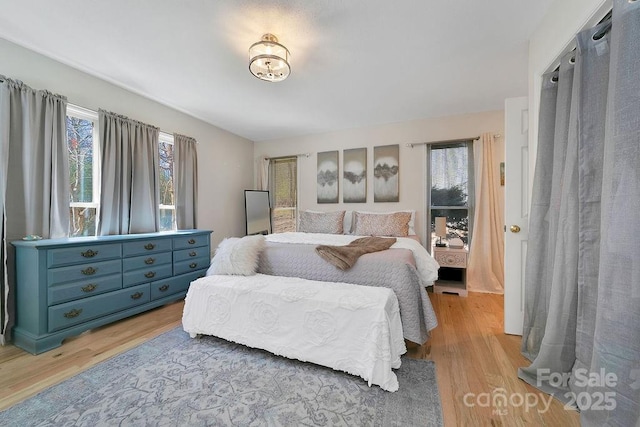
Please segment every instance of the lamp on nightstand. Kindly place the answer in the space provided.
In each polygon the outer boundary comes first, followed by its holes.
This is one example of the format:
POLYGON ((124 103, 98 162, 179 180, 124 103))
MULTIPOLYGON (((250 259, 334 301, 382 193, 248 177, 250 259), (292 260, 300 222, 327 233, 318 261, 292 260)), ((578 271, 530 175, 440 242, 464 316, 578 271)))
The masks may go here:
POLYGON ((442 237, 446 238, 447 234, 446 217, 435 217, 435 234, 439 238, 437 244, 436 242, 436 247, 447 247, 446 243, 442 243, 442 237))

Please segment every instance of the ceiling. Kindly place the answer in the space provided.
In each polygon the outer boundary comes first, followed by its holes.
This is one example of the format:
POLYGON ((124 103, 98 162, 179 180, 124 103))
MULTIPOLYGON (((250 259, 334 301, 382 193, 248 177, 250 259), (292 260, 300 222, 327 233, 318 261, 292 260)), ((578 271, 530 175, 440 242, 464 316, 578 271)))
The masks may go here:
POLYGON ((181 0, 120 0, 98 1, 74 0, 3 0, 0 18, 0 36, 251 140, 262 141, 402 121, 503 109, 504 98, 527 95, 528 39, 554 0, 467 0, 447 1, 425 0, 181 0), (255 79, 248 70, 248 47, 270 31, 290 50, 292 73, 285 82, 271 83, 255 79))

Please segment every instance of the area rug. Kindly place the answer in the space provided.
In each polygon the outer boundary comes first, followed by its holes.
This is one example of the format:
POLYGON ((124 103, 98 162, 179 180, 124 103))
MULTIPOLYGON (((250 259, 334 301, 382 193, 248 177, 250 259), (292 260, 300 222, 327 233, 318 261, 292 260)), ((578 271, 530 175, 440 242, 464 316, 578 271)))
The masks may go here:
POLYGON ((400 385, 399 392, 389 393, 376 386, 370 387, 361 378, 308 363, 282 358, 261 350, 253 349, 213 337, 190 338, 181 328, 176 328, 126 352, 112 358, 0 413, 0 424, 13 426, 300 426, 442 426, 442 412, 433 362, 403 357, 401 368, 396 372, 400 385))

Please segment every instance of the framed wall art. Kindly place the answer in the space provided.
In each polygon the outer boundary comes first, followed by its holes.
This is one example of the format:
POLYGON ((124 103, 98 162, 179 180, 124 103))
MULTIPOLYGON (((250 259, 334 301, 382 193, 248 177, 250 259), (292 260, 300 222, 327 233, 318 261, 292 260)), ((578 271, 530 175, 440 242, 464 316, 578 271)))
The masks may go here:
POLYGON ((391 145, 374 147, 373 155, 373 178, 374 202, 399 202, 399 145, 391 145))
POLYGON ((339 151, 330 151, 328 152, 319 152, 317 155, 317 203, 339 203, 338 166, 339 151))
POLYGON ((366 181, 367 167, 367 148, 359 148, 355 149, 347 149, 343 150, 343 203, 366 203, 366 197, 367 185, 366 181))

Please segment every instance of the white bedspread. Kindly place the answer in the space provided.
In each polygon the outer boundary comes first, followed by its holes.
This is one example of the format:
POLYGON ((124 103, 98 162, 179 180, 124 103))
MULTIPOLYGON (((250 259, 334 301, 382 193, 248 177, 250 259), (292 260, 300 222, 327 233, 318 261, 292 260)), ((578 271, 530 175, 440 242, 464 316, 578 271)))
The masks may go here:
POLYGON ((232 276, 212 275, 192 282, 188 291, 182 320, 184 330, 194 337, 198 334, 211 335, 294 359, 311 362, 362 377, 370 384, 375 384, 388 391, 397 391, 398 381, 392 369, 400 368, 400 356, 406 352, 396 295, 390 289, 341 283, 312 281, 304 279, 257 274, 253 276, 232 276))
MULTIPOLYGON (((420 243, 413 239, 404 237, 396 237, 397 241, 390 248, 397 248, 408 249, 412 251, 416 264, 416 268, 425 286, 431 285, 438 277, 439 264, 426 250, 420 243)), ((318 245, 346 245, 354 240, 365 236, 313 233, 292 232, 269 234, 265 239, 270 242, 283 243, 313 244, 318 245)))

